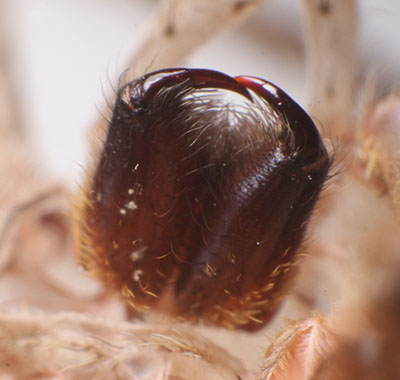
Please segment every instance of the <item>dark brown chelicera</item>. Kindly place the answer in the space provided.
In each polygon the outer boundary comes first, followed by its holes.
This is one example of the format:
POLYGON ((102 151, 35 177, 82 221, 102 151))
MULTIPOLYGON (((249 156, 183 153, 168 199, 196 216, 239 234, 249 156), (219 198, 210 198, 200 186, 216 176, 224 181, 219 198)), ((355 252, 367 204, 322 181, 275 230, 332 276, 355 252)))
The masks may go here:
POLYGON ((77 246, 82 264, 104 282, 121 289, 128 302, 139 312, 152 308, 195 322, 199 321, 227 327, 255 330, 263 326, 271 317, 278 307, 297 258, 296 254, 304 236, 306 226, 327 175, 330 160, 316 128, 309 116, 284 92, 272 84, 261 79, 245 76, 233 78, 215 71, 195 69, 169 69, 148 74, 120 88, 102 152, 88 178, 79 200, 75 217, 77 246))

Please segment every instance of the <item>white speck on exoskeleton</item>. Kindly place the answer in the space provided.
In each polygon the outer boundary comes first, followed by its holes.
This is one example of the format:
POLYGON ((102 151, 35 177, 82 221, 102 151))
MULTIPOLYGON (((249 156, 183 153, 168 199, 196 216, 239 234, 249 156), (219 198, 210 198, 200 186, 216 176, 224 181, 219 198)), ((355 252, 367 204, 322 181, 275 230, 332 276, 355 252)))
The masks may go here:
POLYGON ((133 263, 139 260, 143 257, 145 252, 147 249, 147 247, 142 247, 137 250, 133 251, 130 256, 130 257, 133 263))
POLYGON ((134 193, 134 189, 130 188, 129 187, 128 192, 129 195, 133 195, 134 193))
POLYGON ((125 208, 132 211, 138 208, 137 207, 137 206, 135 202, 134 201, 130 201, 125 204, 125 208))
POLYGON ((126 209, 122 208, 121 207, 120 212, 121 215, 125 215, 126 213, 126 209))
POLYGON ((143 272, 142 270, 138 269, 136 270, 135 270, 132 276, 133 280, 135 281, 139 281, 141 276, 142 276, 143 272))

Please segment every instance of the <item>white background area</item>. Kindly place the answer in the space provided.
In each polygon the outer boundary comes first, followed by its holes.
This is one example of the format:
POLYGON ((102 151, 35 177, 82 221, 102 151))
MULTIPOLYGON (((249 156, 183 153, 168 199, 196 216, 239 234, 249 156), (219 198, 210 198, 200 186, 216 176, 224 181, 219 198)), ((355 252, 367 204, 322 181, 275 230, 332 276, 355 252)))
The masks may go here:
MULTIPOLYGON (((18 97, 22 112, 22 122, 28 133, 43 170, 49 178, 56 176, 70 183, 79 182, 87 157, 87 130, 99 118, 106 96, 111 90, 110 84, 116 84, 119 76, 127 67, 129 58, 138 46, 157 5, 157 0, 3 0, 6 22, 12 47, 11 53, 14 71, 17 75, 18 97)), ((232 75, 251 75, 260 76, 276 83, 305 106, 306 88, 299 0, 271 0, 265 2, 261 8, 241 24, 220 34, 201 48, 183 65, 217 69, 232 75)), ((400 0, 359 0, 359 18, 360 68, 364 70, 375 70, 386 82, 400 87, 400 0)))

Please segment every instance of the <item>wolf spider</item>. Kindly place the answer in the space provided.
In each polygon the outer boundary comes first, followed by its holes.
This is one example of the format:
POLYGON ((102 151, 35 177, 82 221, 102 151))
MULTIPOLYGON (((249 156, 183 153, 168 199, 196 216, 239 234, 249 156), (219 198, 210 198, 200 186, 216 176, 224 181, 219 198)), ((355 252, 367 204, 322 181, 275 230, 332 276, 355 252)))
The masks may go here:
MULTIPOLYGON (((0 118, 2 178, 0 224, 1 311, 0 316, 0 374, 6 379, 243 379, 400 379, 400 318, 399 207, 399 154, 400 96, 392 89, 382 88, 378 79, 359 75, 356 63, 356 2, 352 0, 301 0, 310 95, 307 110, 318 128, 329 158, 322 166, 329 171, 311 219, 307 217, 281 239, 289 242, 281 256, 294 244, 297 275, 291 279, 281 278, 282 290, 271 295, 271 304, 279 297, 280 307, 268 324, 269 315, 250 314, 250 318, 222 319, 204 312, 207 299, 218 301, 210 288, 198 305, 190 301, 180 313, 170 306, 174 298, 168 293, 161 305, 151 301, 152 292, 140 279, 152 268, 131 275, 147 296, 138 308, 137 291, 115 279, 116 272, 131 268, 124 262, 111 273, 95 263, 101 241, 87 239, 88 222, 90 234, 99 224, 98 218, 85 209, 88 203, 100 202, 102 198, 92 182, 97 173, 109 122, 124 115, 105 108, 101 119, 90 132, 92 163, 85 171, 86 180, 79 201, 75 191, 38 173, 33 163, 34 157, 20 124, 3 38, 1 42, 0 82, 1 98, 0 118), (74 251, 86 269, 90 269, 109 286, 103 286, 79 270, 74 251), (307 224, 307 232, 300 243, 292 243, 293 235, 307 224)), ((262 1, 163 0, 155 16, 152 25, 124 75, 124 85, 147 72, 177 66, 202 43, 221 30, 257 10, 262 1)), ((127 86, 119 94, 122 107, 129 103, 132 87, 127 86)), ((136 209, 137 204, 133 200, 117 210, 121 217, 136 209)), ((100 236, 115 230, 115 218, 108 217, 100 236)), ((202 285, 221 268, 205 266, 202 285)), ((139 247, 129 259, 134 263, 147 253, 139 247)), ((243 88, 224 77, 223 85, 244 92, 243 88)), ((283 197, 289 197, 296 189, 278 188, 283 197)), ((191 71, 183 83, 205 74, 191 71)), ((146 190, 127 186, 127 195, 146 190)), ((112 186, 109 176, 103 176, 106 187, 112 186)), ((111 237, 111 245, 119 249, 119 242, 111 237)), ((228 255, 232 262, 241 258, 228 255)), ((184 234, 185 219, 180 225, 184 234)), ((147 161, 146 146, 142 153, 147 161)), ((249 84, 243 77, 238 82, 249 84)), ((104 158, 100 169, 108 163, 104 158)))

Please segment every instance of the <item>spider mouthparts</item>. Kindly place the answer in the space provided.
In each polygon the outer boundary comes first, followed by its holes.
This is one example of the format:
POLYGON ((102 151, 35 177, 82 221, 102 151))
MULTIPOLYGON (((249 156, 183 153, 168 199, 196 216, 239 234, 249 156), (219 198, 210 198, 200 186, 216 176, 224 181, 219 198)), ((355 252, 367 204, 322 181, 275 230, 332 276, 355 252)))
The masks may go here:
POLYGON ((328 172, 330 160, 316 128, 306 113, 286 94, 273 84, 257 78, 245 77, 232 78, 216 71, 178 68, 151 73, 123 87, 119 92, 103 149, 80 197, 75 215, 76 246, 83 266, 107 284, 120 289, 130 305, 140 312, 150 308, 163 311, 187 320, 250 330, 255 330, 263 326, 277 310, 298 260, 296 255, 303 238, 307 224, 328 172))

